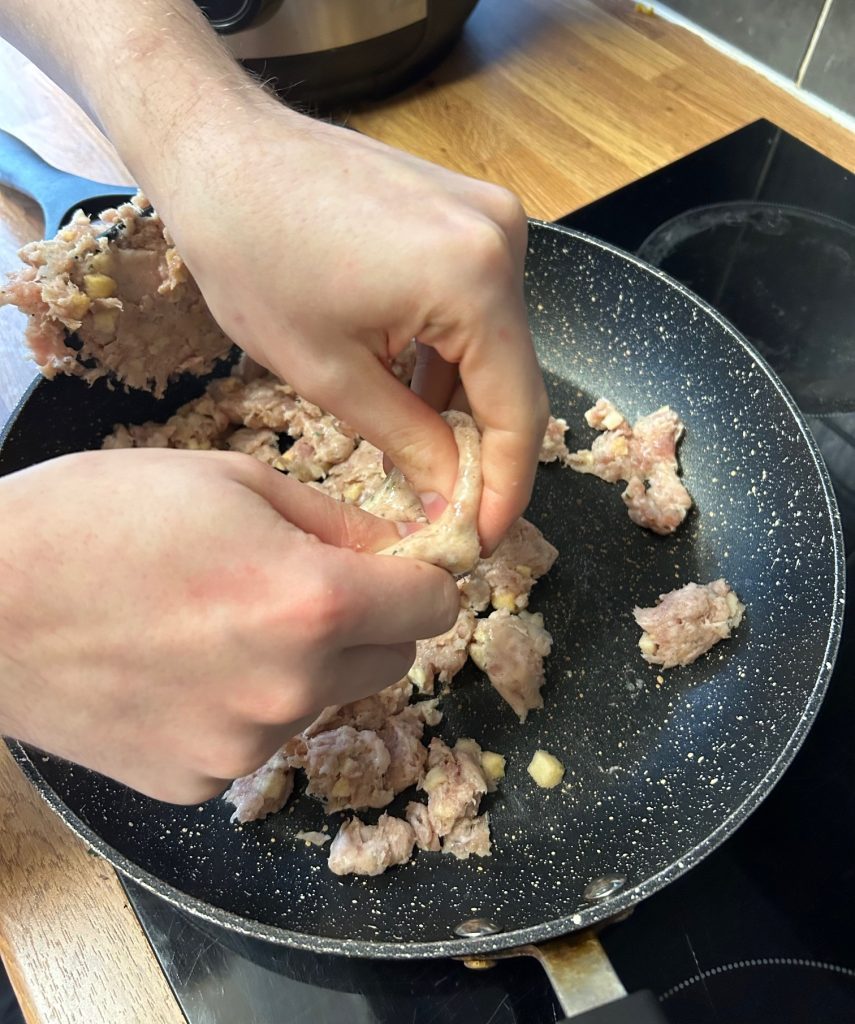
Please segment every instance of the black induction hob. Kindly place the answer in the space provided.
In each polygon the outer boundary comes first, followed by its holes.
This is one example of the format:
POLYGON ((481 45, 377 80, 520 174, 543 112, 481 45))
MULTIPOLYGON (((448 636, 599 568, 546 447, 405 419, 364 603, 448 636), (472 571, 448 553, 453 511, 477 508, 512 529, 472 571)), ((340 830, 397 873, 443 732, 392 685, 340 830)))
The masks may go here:
MULTIPOLYGON (((628 990, 653 989, 672 1024, 835 1024, 855 1021, 855 767, 855 630, 850 609, 835 672, 823 708, 799 755, 765 803, 715 854, 602 933, 602 942, 628 990)), ((843 514, 852 588, 855 542, 855 177, 768 122, 759 121, 568 216, 560 222, 640 253, 703 295, 745 333, 780 372, 807 416, 828 464, 843 514)), ((339 1024, 546 1024, 562 1017, 548 984, 535 962, 510 961, 476 974, 455 961, 349 964, 346 980, 332 982, 325 961, 210 931, 138 886, 125 882, 126 889, 190 1024, 339 1024)))

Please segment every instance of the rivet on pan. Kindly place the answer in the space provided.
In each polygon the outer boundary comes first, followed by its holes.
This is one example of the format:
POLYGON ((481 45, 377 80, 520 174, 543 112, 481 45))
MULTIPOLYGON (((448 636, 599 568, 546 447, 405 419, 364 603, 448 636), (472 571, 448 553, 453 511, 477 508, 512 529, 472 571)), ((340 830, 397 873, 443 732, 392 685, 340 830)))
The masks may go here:
POLYGON ((465 958, 463 961, 464 966, 471 970, 485 970, 490 969, 496 966, 496 961, 491 959, 469 958, 465 958))
POLYGON ((498 933, 502 930, 501 927, 491 920, 484 918, 474 918, 463 921, 454 928, 454 932, 458 937, 473 938, 482 937, 498 933))
POLYGON ((593 902, 601 900, 617 892, 625 886, 627 880, 625 876, 614 874, 609 874, 593 880, 587 884, 583 891, 583 895, 586 900, 593 902))

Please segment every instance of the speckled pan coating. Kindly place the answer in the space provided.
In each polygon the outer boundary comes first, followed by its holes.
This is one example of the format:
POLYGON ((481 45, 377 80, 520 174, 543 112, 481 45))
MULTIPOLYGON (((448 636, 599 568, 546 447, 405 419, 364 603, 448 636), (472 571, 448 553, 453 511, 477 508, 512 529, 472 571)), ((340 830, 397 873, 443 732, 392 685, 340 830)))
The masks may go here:
MULTIPOLYGON (((631 419, 669 402, 686 422, 680 460, 697 508, 673 538, 655 537, 630 523, 616 486, 554 466, 541 467, 530 515, 562 552, 557 565, 533 592, 532 610, 542 611, 556 643, 547 664, 546 707, 523 726, 471 666, 446 704, 442 736, 470 735, 508 757, 507 777, 489 800, 495 855, 486 861, 419 854, 413 862, 374 879, 338 879, 325 869, 325 852, 294 841, 294 832, 319 828, 324 817, 316 803, 299 799, 295 812, 236 828, 223 802, 182 809, 156 803, 92 773, 12 744, 13 754, 53 808, 118 869, 192 913, 256 937, 318 951, 389 957, 439 956, 477 952, 540 940, 602 920, 658 890, 710 852, 754 809, 790 762, 814 717, 832 670, 843 610, 843 561, 839 518, 824 468, 801 416, 768 368, 727 323, 672 280, 608 245, 557 227, 533 223, 527 275, 532 327, 556 413, 569 420, 572 447, 587 447, 593 435, 581 415, 601 394, 610 397, 631 419), (747 605, 746 619, 733 638, 690 667, 659 674, 640 659, 631 609, 689 580, 705 581, 724 575, 747 605), (568 766, 564 784, 549 792, 536 789, 525 769, 538 746, 553 752, 568 766), (612 872, 628 877, 626 889, 595 905, 581 895, 590 880, 612 872), (503 933, 478 939, 455 939, 453 926, 476 915, 499 922, 503 933)), ((0 469, 4 473, 60 452, 94 446, 114 421, 153 416, 152 401, 67 379, 39 385, 29 393, 4 439, 0 469)), ((186 380, 173 388, 156 413, 164 418, 199 386, 186 380)))

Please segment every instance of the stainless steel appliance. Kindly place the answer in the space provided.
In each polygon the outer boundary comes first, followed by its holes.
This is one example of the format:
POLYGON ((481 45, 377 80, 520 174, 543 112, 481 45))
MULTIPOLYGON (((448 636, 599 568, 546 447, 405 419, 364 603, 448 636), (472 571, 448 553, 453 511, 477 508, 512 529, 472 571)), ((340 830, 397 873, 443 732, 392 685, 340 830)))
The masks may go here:
POLYGON ((477 0, 197 0, 198 4, 237 58, 248 68, 270 81, 281 95, 290 102, 322 109, 344 102, 381 96, 416 81, 446 53, 459 35, 477 0))

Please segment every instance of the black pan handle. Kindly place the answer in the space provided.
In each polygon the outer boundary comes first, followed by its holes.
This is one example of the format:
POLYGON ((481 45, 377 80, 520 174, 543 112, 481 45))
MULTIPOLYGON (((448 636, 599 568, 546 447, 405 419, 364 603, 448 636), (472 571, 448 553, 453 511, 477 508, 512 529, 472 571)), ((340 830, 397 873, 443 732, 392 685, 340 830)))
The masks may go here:
POLYGON ((569 1018, 565 1018, 563 1024, 669 1024, 654 993, 647 991, 640 991, 569 1018))
POLYGON ((61 170, 50 164, 21 140, 6 131, 0 130, 0 185, 9 187, 34 199, 42 209, 48 233, 54 231, 69 209, 90 199, 102 196, 131 195, 134 189, 126 185, 111 185, 80 177, 61 170))

